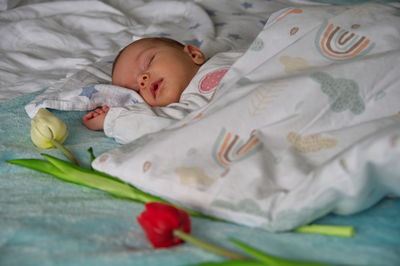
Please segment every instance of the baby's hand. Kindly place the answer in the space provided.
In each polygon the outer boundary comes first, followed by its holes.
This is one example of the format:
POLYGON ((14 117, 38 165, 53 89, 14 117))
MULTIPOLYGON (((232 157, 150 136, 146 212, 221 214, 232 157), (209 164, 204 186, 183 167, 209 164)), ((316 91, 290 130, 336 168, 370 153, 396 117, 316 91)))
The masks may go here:
POLYGON ((109 111, 109 107, 107 106, 103 106, 92 111, 83 116, 82 122, 88 129, 93 130, 103 130, 104 126, 104 122, 106 115, 109 111))

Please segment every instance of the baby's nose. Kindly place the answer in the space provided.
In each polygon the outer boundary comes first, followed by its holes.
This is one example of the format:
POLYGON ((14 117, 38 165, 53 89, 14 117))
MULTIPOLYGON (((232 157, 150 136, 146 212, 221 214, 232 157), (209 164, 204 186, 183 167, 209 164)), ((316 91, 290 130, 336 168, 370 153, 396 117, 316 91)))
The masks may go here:
POLYGON ((138 81, 137 79, 139 87, 142 88, 146 87, 148 82, 150 81, 150 77, 149 73, 143 73, 138 76, 138 81))

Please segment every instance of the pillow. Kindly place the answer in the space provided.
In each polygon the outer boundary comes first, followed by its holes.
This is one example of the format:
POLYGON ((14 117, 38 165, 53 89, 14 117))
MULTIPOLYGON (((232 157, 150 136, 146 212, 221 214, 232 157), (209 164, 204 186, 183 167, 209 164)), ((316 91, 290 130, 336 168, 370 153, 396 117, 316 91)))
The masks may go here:
POLYGON ((107 105, 111 107, 118 106, 124 106, 144 101, 138 93, 132 90, 117 86, 111 85, 111 70, 114 57, 109 56, 103 58, 91 65, 70 75, 56 83, 36 98, 25 107, 26 111, 31 118, 35 116, 36 112, 41 108, 48 108, 60 110, 71 110, 82 111, 95 109, 97 106, 107 105))

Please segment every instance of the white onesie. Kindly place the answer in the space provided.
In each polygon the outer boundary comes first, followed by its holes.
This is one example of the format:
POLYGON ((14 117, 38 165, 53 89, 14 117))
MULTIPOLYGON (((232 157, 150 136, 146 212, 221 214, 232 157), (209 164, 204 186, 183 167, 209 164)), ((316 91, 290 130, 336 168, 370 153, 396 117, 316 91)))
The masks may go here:
POLYGON ((120 107, 111 107, 107 114, 104 123, 104 131, 107 136, 114 138, 117 142, 125 144, 146 134, 156 132, 171 125, 175 122, 183 118, 191 112, 207 104, 211 99, 219 83, 231 66, 242 53, 238 52, 226 52, 215 55, 202 65, 197 73, 183 92, 178 103, 173 103, 165 107, 152 107, 143 102, 128 106, 120 107))

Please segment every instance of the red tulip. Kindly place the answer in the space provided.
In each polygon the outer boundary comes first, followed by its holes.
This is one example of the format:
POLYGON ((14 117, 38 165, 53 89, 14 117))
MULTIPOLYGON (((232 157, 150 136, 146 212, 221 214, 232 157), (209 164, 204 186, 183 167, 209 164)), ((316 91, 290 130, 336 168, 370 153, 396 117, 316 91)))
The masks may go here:
POLYGON ((182 231, 189 234, 191 230, 191 223, 189 215, 184 211, 167 204, 155 202, 151 202, 146 204, 145 205, 145 210, 137 219, 144 230, 148 239, 152 244, 156 248, 168 247, 181 244, 184 241, 174 235, 174 230, 182 231))
POLYGON ((156 202, 145 203, 145 210, 137 219, 144 230, 148 239, 152 244, 156 248, 168 247, 181 244, 184 241, 189 242, 200 247, 220 255, 233 259, 245 260, 249 258, 247 257, 210 244, 196 238, 190 235, 191 227, 190 215, 186 212, 173 206, 164 203, 156 202))

